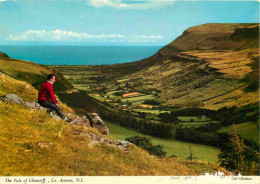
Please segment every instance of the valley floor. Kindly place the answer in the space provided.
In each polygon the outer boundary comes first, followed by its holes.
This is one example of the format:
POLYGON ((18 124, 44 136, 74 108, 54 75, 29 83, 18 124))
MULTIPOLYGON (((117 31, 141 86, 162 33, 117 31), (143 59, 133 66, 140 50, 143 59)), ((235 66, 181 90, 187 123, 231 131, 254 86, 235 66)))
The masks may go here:
MULTIPOLYGON (((190 153, 189 146, 191 146, 192 152, 196 160, 206 161, 211 162, 217 163, 218 159, 217 155, 220 153, 220 149, 216 148, 216 147, 191 143, 179 141, 172 139, 166 139, 154 137, 152 137, 152 140, 153 144, 162 144, 164 147, 164 151, 166 151, 168 156, 176 155, 178 157, 186 159, 186 158, 190 156, 190 153)), ((115 139, 124 140, 125 140, 125 138, 134 136, 139 135, 143 135, 132 129, 128 129, 120 126, 121 125, 114 124, 106 121, 105 123, 109 128, 110 132, 110 136, 114 137, 115 139)))

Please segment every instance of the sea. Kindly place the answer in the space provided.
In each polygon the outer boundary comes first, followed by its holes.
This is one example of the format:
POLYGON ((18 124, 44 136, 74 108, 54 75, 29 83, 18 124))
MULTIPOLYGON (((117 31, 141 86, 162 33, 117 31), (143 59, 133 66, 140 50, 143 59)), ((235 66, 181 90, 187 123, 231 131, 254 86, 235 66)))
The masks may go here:
POLYGON ((39 64, 48 65, 109 65, 119 63, 124 63, 136 61, 152 56, 162 48, 162 46, 37 46, 4 45, 0 45, 0 51, 5 53, 12 58, 31 61, 39 64))

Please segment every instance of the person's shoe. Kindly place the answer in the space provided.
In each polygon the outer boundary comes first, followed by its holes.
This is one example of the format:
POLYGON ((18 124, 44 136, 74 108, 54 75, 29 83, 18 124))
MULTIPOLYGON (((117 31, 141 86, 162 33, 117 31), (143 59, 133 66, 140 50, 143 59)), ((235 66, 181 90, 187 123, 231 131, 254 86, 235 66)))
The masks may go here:
POLYGON ((47 109, 47 113, 51 116, 49 117, 52 117, 53 113, 52 111, 49 110, 51 109, 47 109))
POLYGON ((64 120, 68 122, 71 122, 72 120, 66 117, 64 117, 64 120))

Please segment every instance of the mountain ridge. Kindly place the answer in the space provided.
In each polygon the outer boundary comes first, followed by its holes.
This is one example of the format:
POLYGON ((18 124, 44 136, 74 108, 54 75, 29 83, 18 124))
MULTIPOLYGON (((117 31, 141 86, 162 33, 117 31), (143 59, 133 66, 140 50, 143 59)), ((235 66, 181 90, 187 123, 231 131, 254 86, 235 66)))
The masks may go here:
POLYGON ((154 91, 156 98, 161 104, 175 108, 196 107, 215 109, 234 105, 241 106, 257 102, 257 83, 259 76, 258 72, 259 52, 258 46, 259 42, 259 24, 255 23, 249 23, 221 24, 210 23, 192 27, 186 30, 182 35, 150 57, 136 62, 120 64, 99 66, 74 66, 70 69, 65 66, 50 66, 61 71, 66 75, 71 76, 71 83, 75 82, 85 84, 87 80, 96 87, 93 88, 112 86, 107 92, 113 91, 118 82, 116 81, 122 81, 121 86, 127 83, 131 84, 129 89, 125 88, 125 91, 147 93, 147 91, 154 91), (78 79, 74 81, 73 76, 73 71, 92 72, 93 74, 82 75, 83 80, 78 79), (254 91, 248 91, 248 86, 254 88, 254 91), (249 101, 248 96, 252 96, 249 101), (222 93, 223 97, 219 97, 222 93), (207 99, 215 99, 211 100, 207 101, 207 99))

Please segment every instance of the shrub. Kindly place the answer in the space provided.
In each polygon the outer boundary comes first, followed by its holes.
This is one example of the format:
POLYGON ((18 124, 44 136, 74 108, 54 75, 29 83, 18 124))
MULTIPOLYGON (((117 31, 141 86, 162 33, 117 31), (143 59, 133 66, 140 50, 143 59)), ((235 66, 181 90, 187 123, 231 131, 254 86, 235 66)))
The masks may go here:
POLYGON ((163 150, 163 145, 151 145, 148 149, 149 154, 155 155, 159 157, 165 157, 166 156, 166 152, 164 151, 163 150))
POLYGON ((147 150, 151 145, 152 147, 151 138, 152 137, 147 136, 143 136, 137 135, 139 136, 135 136, 127 138, 125 140, 130 142, 140 147, 142 147, 142 148, 147 150))
POLYGON ((165 157, 167 152, 163 151, 163 145, 153 145, 151 142, 151 137, 147 136, 143 136, 137 135, 139 136, 135 136, 127 138, 125 140, 130 142, 148 151, 149 154, 156 155, 158 157, 165 157))

